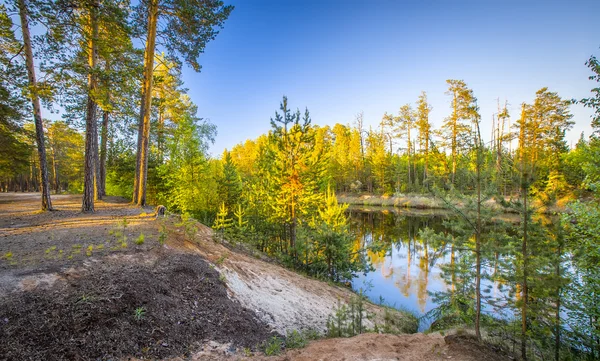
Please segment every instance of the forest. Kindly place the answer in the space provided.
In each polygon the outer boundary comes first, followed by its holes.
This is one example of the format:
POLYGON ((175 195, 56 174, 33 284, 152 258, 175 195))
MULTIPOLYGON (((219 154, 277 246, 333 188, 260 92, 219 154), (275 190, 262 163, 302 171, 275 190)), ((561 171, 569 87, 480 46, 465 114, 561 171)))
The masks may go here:
POLYGON ((366 251, 379 251, 386 246, 378 243, 356 246, 348 225, 347 204, 338 203, 337 194, 357 198, 366 194, 385 198, 395 196, 424 196, 440 200, 457 215, 447 221, 452 232, 422 231, 419 236, 437 247, 458 251, 445 271, 456 287, 436 295, 440 305, 431 316, 439 328, 465 324, 475 327, 477 338, 496 329, 509 342, 518 344, 521 359, 600 360, 600 63, 594 55, 580 64, 589 68, 590 97, 573 100, 541 85, 530 104, 522 103, 518 114, 510 114, 506 104, 520 99, 499 100, 495 114, 480 114, 476 94, 463 79, 446 80, 448 106, 443 124, 436 128, 430 121, 428 93, 398 102, 398 113, 383 113, 377 127, 370 126, 361 112, 344 124, 323 127, 313 123, 310 111, 291 104, 302 99, 273 99, 273 113, 263 115, 271 130, 255 139, 247 140, 213 158, 207 151, 217 135, 216 126, 203 118, 186 90, 182 73, 184 65, 200 72, 199 58, 209 41, 218 41, 218 34, 234 8, 218 0, 200 1, 150 0, 131 3, 125 0, 15 0, 0 4, 0 191, 5 192, 41 192, 41 210, 53 211, 52 195, 64 193, 82 194, 81 212, 94 212, 95 202, 108 195, 124 197, 137 206, 164 205, 168 211, 209 224, 221 237, 253 247, 297 271, 318 278, 346 284, 358 273, 370 270, 366 251), (582 134, 576 145, 570 147, 565 136, 574 124, 571 106, 591 107, 593 135, 582 134), (501 298, 492 299, 481 280, 493 281, 506 289, 501 298), (484 310, 483 303, 511 312, 511 317, 499 318, 484 310), (491 134, 482 134, 482 119, 491 119, 491 134), (504 213, 518 214, 519 222, 501 221, 504 213), (61 120, 48 121, 44 112, 61 112, 61 120))

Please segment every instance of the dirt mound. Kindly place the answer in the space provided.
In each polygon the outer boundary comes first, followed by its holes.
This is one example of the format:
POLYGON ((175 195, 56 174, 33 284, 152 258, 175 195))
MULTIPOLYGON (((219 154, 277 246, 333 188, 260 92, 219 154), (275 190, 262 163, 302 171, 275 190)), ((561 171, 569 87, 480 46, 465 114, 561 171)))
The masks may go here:
POLYGON ((234 345, 253 348, 270 336, 268 327, 257 319, 253 313, 228 298, 226 289, 218 273, 197 255, 174 253, 166 254, 153 252, 154 254, 110 256, 88 262, 86 267, 59 272, 57 281, 48 289, 36 288, 30 291, 14 292, 0 300, 0 360, 64 360, 111 359, 131 356, 155 359, 189 354, 204 341, 213 340, 234 345))
POLYGON ((495 347, 486 343, 479 343, 474 335, 450 335, 445 337, 445 341, 451 353, 458 355, 468 355, 472 357, 467 360, 487 360, 491 361, 510 360, 515 358, 511 357, 498 347, 495 347))

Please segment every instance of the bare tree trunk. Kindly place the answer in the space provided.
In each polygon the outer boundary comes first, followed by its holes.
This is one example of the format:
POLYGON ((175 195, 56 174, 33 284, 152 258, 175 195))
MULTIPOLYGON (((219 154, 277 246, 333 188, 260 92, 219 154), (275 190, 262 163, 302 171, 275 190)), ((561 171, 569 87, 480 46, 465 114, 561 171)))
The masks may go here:
POLYGON ((147 174, 149 145, 150 123, 151 97, 153 82, 153 76, 154 60, 158 14, 158 0, 151 0, 148 7, 148 33, 145 53, 144 66, 144 75, 138 133, 138 154, 136 168, 136 177, 134 187, 134 202, 138 205, 142 206, 146 204, 146 194, 147 174))
POLYGON ((91 37, 88 41, 88 64, 90 68, 88 78, 88 95, 86 111, 86 126, 85 149, 84 172, 84 186, 82 208, 82 212, 94 212, 94 207, 97 170, 97 126, 96 117, 97 105, 92 96, 97 87, 97 81, 96 76, 93 72, 97 64, 97 42, 98 34, 97 9, 98 5, 97 0, 92 5, 90 11, 90 27, 92 31, 91 37))
POLYGON ((34 115, 34 119, 36 131, 36 140, 40 166, 40 176, 42 195, 42 210, 53 210, 50 194, 50 185, 49 185, 43 127, 40 102, 36 92, 37 81, 36 81, 29 27, 27 6, 24 0, 18 0, 24 46, 26 62, 29 84, 32 90, 31 97, 34 115))

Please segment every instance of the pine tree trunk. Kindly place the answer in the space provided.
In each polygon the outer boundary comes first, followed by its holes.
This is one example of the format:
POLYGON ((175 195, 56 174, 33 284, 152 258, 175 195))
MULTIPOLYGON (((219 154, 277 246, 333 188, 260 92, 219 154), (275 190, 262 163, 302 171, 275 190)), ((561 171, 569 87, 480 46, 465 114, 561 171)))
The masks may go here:
POLYGON ((481 220, 481 169, 482 144, 478 120, 476 124, 477 130, 477 161, 476 166, 477 188, 477 210, 476 251, 475 249, 476 257, 476 310, 475 329, 477 340, 481 342, 480 320, 481 318, 481 235, 482 231, 481 220))
POLYGON ((37 80, 36 82, 30 33, 29 29, 28 14, 27 8, 25 0, 19 0, 18 3, 25 53, 26 65, 28 76, 29 84, 31 88, 31 97, 34 115, 34 119, 36 131, 36 139, 40 168, 40 177, 42 196, 42 210, 53 210, 50 194, 50 187, 48 177, 44 136, 40 102, 36 93, 37 80))
POLYGON ((452 136, 451 144, 452 160, 452 167, 451 184, 454 186, 457 163, 456 159, 457 149, 457 125, 458 119, 457 100, 457 96, 455 92, 453 103, 453 113, 452 136))
POLYGON ((86 125, 85 148, 84 173, 84 185, 82 207, 82 212, 94 212, 94 207, 97 169, 97 126, 96 117, 97 105, 92 96, 97 86, 97 82, 96 75, 92 72, 95 70, 97 62, 97 45, 98 31, 97 12, 98 5, 97 0, 92 5, 90 11, 90 27, 92 31, 91 37, 88 41, 88 63, 89 67, 88 82, 88 96, 86 110, 86 125))
POLYGON ((408 159, 407 157, 408 165, 408 186, 407 190, 410 192, 412 188, 411 183, 411 148, 410 129, 410 124, 407 124, 407 133, 408 139, 407 143, 408 159))
POLYGON ((523 262, 522 299, 521 315, 522 319, 521 342, 521 356, 523 360, 527 360, 527 316, 528 294, 528 257, 527 253, 528 231, 528 211, 527 206, 528 190, 526 177, 527 177, 526 173, 524 176, 525 180, 523 181, 524 203, 523 234, 522 249, 523 262))
POLYGON ((149 4, 148 23, 148 33, 145 53, 144 66, 144 76, 138 134, 138 154, 136 168, 136 176, 134 188, 134 201, 137 205, 144 206, 146 203, 146 190, 149 144, 151 100, 153 81, 153 73, 157 26, 158 14, 158 0, 151 0, 149 4))
POLYGON ((429 132, 426 133, 425 146, 425 156, 424 171, 424 175, 423 182, 425 185, 425 180, 427 180, 428 176, 428 172, 429 152, 429 132))
POLYGON ((110 113, 107 111, 103 111, 103 116, 101 134, 100 164, 99 169, 100 174, 99 179, 99 183, 98 187, 99 189, 98 194, 102 197, 106 195, 106 167, 107 153, 108 135, 109 117, 110 113))
MULTIPOLYGON (((557 294, 557 300, 555 318, 555 328, 556 326, 555 335, 555 360, 558 361, 560 360, 560 344, 561 340, 560 323, 560 312, 561 304, 560 293, 560 289, 559 287, 557 294)), ((559 267, 561 266, 557 265, 557 275, 560 271, 559 267)))

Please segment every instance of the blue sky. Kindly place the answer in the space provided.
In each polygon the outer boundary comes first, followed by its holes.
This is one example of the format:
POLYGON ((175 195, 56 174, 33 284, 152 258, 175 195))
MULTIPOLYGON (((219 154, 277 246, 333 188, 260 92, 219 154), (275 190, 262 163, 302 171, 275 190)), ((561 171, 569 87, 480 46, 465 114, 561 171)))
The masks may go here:
MULTIPOLYGON (((377 126, 385 112, 396 112, 401 105, 415 102, 421 91, 426 91, 433 108, 431 119, 436 128, 449 113, 450 99, 446 94, 446 79, 463 79, 474 91, 480 105, 484 135, 490 133, 492 115, 496 110, 496 99, 508 100, 513 119, 517 119, 521 102, 532 102, 537 89, 546 86, 566 99, 586 97, 594 84, 587 79, 591 72, 584 64, 591 54, 600 55, 600 28, 596 19, 600 9, 600 1, 356 1, 232 0, 235 9, 217 38, 208 45, 201 59, 202 73, 196 73, 186 67, 183 79, 192 99, 199 107, 199 115, 217 125, 218 137, 210 152, 217 157, 224 149, 269 131, 269 120, 277 109, 283 95, 287 95, 292 108, 309 109, 315 124, 353 123, 356 113, 363 111, 367 125, 377 126)), ((568 139, 575 141, 583 130, 589 135, 590 111, 573 105, 576 124, 568 139)))

